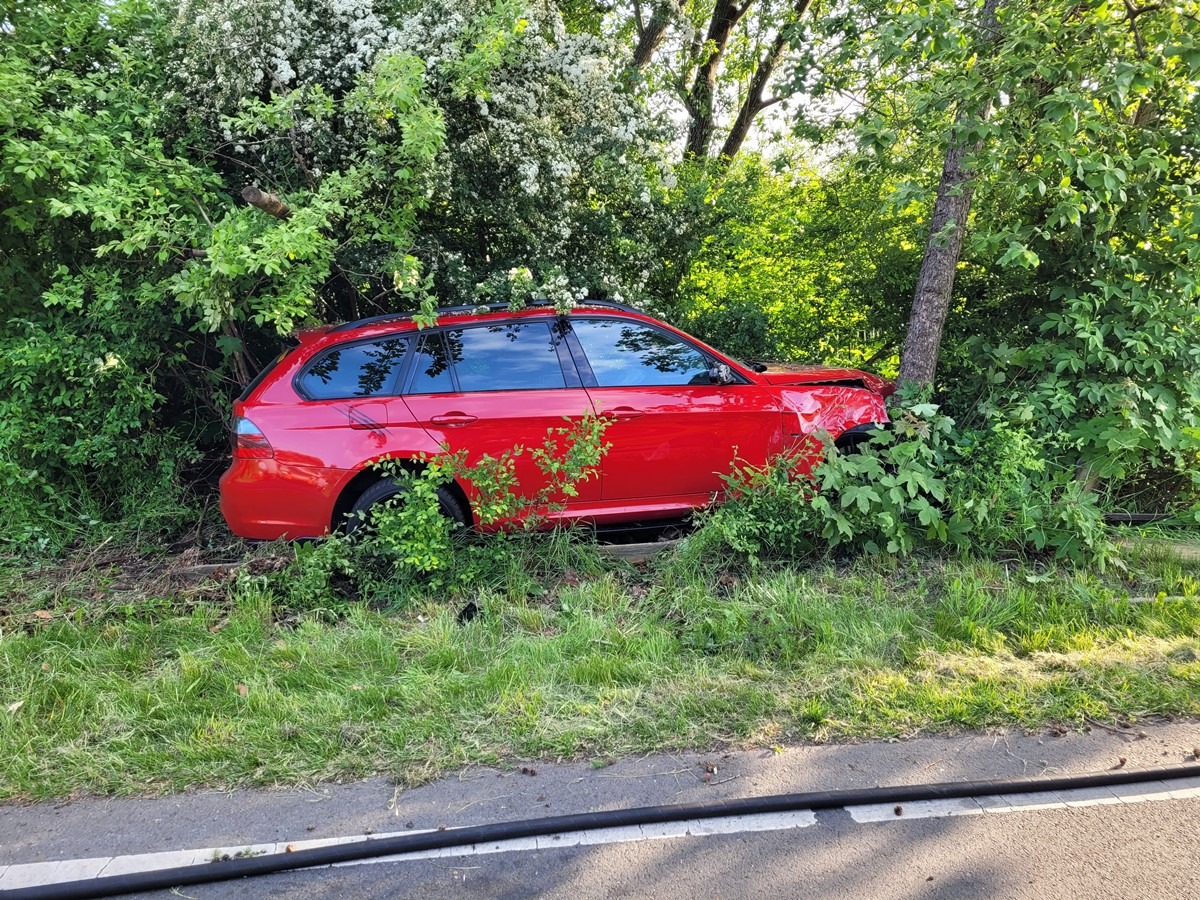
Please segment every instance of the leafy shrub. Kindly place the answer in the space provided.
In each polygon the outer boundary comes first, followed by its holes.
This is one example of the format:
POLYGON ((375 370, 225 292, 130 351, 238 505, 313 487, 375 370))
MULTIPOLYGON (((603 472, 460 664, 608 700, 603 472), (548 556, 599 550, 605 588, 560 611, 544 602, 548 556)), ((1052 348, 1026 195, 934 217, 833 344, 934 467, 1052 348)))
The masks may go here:
POLYGON ((952 468, 947 476, 949 505, 954 512, 950 524, 956 545, 963 547, 975 546, 986 551, 1027 548, 1053 551, 1056 557, 1078 560, 1094 559, 1102 563, 1107 553, 1103 514, 1095 494, 1089 491, 1072 470, 1053 463, 1043 442, 1023 430, 1000 422, 983 431, 962 433, 953 449, 952 468))
MULTIPOLYGON (((529 548, 522 538, 545 524, 547 515, 561 506, 556 498, 575 496, 579 483, 595 476, 600 459, 609 446, 601 441, 608 422, 589 414, 570 426, 550 429, 540 447, 528 448, 517 446, 497 456, 487 454, 468 464, 465 451, 409 461, 385 460, 378 465, 383 476, 397 480, 404 488, 393 500, 372 509, 369 527, 330 536, 315 546, 297 548, 295 560, 281 579, 288 602, 294 608, 337 611, 345 606, 347 595, 367 599, 407 597, 412 589, 444 591, 453 595, 484 585, 498 585, 515 572, 534 569, 527 557, 529 548), (448 482, 470 483, 477 492, 471 509, 478 526, 508 526, 507 530, 476 541, 440 509, 439 493, 448 482), (533 493, 522 493, 515 472, 516 457, 528 453, 546 478, 546 485, 533 493)), ((550 556, 561 561, 563 554, 558 550, 550 556)))
POLYGON ((1070 474, 1051 465, 1035 437, 1002 423, 982 431, 962 432, 932 403, 908 401, 892 410, 892 427, 879 430, 849 453, 827 443, 823 460, 810 475, 800 475, 804 453, 779 458, 764 468, 742 467, 727 479, 732 499, 708 516, 705 541, 716 540, 753 562, 763 557, 794 557, 839 548, 860 552, 905 555, 922 546, 982 552, 1052 552, 1057 558, 1104 561, 1108 545, 1103 533, 1103 517, 1095 500, 1070 474))
POLYGON ((181 465, 195 458, 196 452, 177 431, 161 426, 160 416, 164 401, 156 371, 179 361, 169 350, 147 340, 147 334, 163 329, 163 320, 152 312, 129 310, 119 278, 90 271, 74 276, 60 268, 58 282, 41 296, 42 312, 37 318, 13 318, 0 329, 0 484, 5 492, 9 527, 0 541, 46 550, 57 549, 101 521, 143 517, 154 512, 144 502, 147 496, 161 497, 163 510, 178 510, 176 476, 181 465))

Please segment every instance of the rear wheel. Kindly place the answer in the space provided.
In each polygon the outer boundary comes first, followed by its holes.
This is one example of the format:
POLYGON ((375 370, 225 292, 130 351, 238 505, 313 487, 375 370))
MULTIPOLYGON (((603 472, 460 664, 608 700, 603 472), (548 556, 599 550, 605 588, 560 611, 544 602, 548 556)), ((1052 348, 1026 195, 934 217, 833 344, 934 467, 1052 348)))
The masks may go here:
MULTIPOLYGON (((403 496, 408 490, 404 484, 396 479, 386 478, 372 484, 357 498, 346 517, 345 530, 347 534, 363 534, 365 529, 369 529, 372 510, 390 501, 398 503, 403 502, 403 496)), ((457 496, 446 486, 440 486, 437 491, 439 508, 443 515, 455 522, 464 526, 468 524, 467 512, 457 496)))

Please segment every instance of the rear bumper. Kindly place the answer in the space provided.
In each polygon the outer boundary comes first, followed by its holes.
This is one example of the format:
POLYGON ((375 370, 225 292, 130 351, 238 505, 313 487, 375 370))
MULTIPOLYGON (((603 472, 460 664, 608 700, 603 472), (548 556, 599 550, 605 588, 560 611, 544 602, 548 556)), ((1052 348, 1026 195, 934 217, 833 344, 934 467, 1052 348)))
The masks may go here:
POLYGON ((343 470, 317 467, 282 465, 273 459, 235 459, 220 480, 220 509, 232 532, 242 538, 261 540, 308 538, 321 537, 329 532, 335 503, 341 484, 349 474, 343 470))

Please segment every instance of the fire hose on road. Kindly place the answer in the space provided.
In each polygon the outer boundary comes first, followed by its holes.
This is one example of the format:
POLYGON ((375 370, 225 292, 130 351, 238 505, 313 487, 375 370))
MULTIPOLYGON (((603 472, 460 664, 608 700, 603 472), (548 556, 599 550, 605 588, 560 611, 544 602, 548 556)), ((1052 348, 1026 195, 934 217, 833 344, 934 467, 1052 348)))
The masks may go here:
POLYGON ((1064 791, 1200 777, 1200 764, 1132 770, 1118 770, 1080 775, 910 785, 809 792, 573 814, 394 836, 275 854, 15 889, 5 894, 13 900, 25 898, 80 900, 222 881, 415 852, 616 827, 639 826, 691 820, 803 811, 816 811, 872 804, 896 804, 1048 791, 1064 791))

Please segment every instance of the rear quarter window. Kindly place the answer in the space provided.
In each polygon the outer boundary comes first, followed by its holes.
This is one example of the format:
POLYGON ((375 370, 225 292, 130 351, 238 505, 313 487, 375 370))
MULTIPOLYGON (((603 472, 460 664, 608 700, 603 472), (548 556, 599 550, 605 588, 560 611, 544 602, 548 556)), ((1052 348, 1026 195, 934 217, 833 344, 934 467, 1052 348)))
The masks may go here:
POLYGON ((409 348, 408 338, 390 338, 341 345, 325 350, 306 366, 297 379, 296 387, 303 396, 313 400, 376 396, 393 394, 409 348))

